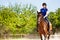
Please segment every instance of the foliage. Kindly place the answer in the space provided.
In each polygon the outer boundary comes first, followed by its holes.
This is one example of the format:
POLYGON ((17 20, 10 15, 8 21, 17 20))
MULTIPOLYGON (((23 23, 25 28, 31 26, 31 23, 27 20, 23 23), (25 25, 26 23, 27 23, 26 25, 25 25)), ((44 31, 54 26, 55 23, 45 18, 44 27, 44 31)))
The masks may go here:
POLYGON ((60 8, 59 8, 54 12, 50 12, 49 19, 53 25, 54 28, 60 28, 60 8))
MULTIPOLYGON (((28 4, 23 6, 19 4, 20 5, 16 4, 14 6, 12 5, 8 6, 10 7, 0 6, 0 35, 3 34, 9 33, 16 34, 28 34, 36 32, 37 19, 37 15, 36 11, 37 11, 36 7, 30 4, 29 6, 28 4)), ((60 26, 60 8, 59 8, 54 12, 50 12, 50 15, 48 17, 51 22, 52 23, 54 28, 59 28, 60 26)))
POLYGON ((36 7, 35 7, 30 4, 31 5, 27 5, 20 7, 22 6, 17 5, 13 6, 5 7, 2 6, 0 10, 0 24, 3 24, 1 25, 0 25, 0 34, 8 32, 9 33, 18 34, 16 33, 20 34, 24 34, 25 33, 26 34, 33 33, 36 27, 36 18, 37 20, 36 13, 36 7), (2 29, 4 32, 1 31, 2 29), (5 30, 3 30, 3 29, 4 29, 5 30))

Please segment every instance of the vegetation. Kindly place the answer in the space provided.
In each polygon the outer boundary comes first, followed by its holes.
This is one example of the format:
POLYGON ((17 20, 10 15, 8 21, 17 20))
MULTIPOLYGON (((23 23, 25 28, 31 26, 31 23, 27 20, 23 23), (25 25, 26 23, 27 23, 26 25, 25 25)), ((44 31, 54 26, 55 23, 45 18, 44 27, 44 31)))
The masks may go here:
POLYGON ((37 10, 35 9, 37 8, 31 5, 26 5, 22 7, 20 4, 20 6, 18 5, 12 6, 12 5, 8 7, 2 7, 4 6, 0 7, 0 35, 8 33, 17 34, 27 34, 35 32, 36 24, 36 18, 37 20, 36 14, 37 16, 36 12, 37 10))
MULTIPOLYGON (((37 19, 37 15, 36 11, 37 13, 37 8, 34 6, 30 4, 31 5, 26 5, 24 6, 16 4, 17 5, 11 6, 13 5, 8 6, 10 7, 0 6, 0 36, 3 34, 11 33, 14 34, 29 34, 37 32, 36 31, 37 19)), ((53 24, 53 28, 60 28, 60 8, 59 8, 55 11, 57 12, 50 12, 50 15, 48 17, 52 24, 53 24)))
POLYGON ((53 26, 53 28, 60 28, 60 8, 59 8, 54 12, 50 12, 49 19, 51 22, 53 26))

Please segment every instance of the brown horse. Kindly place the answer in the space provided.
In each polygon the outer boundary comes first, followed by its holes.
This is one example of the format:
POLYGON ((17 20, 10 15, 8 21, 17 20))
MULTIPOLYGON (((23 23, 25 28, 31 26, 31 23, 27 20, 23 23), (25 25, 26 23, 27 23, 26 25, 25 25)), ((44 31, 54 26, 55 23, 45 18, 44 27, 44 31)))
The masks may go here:
POLYGON ((40 35, 41 40, 44 40, 42 39, 46 40, 46 38, 49 40, 50 36, 50 34, 49 30, 52 30, 52 27, 51 22, 50 25, 51 27, 48 27, 48 23, 43 17, 42 13, 40 12, 36 12, 38 13, 37 18, 38 22, 37 20, 37 25, 38 31, 40 35), (44 38, 43 39, 43 37, 44 37, 44 38))

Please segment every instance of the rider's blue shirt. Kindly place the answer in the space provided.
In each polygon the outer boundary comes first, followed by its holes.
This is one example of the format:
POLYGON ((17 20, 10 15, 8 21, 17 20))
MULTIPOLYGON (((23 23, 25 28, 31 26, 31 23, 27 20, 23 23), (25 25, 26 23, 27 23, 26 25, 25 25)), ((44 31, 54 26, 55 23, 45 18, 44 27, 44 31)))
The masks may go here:
POLYGON ((41 7, 40 12, 42 12, 42 15, 45 16, 47 11, 49 10, 46 8, 42 8, 41 7))

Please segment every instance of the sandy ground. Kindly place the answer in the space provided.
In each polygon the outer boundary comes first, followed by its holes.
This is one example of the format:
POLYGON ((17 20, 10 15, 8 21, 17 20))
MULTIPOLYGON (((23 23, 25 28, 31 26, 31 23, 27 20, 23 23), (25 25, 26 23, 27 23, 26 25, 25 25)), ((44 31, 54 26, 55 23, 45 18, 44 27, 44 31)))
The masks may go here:
MULTIPOLYGON (((0 39, 1 40, 40 40, 39 36, 35 36, 29 35, 27 37, 21 38, 12 38, 4 39, 0 39)), ((56 35, 51 35, 50 38, 50 40, 60 40, 60 34, 54 34, 56 35)))

